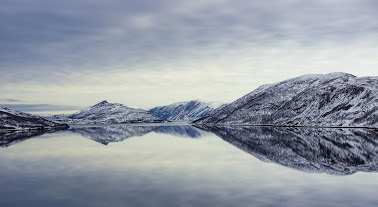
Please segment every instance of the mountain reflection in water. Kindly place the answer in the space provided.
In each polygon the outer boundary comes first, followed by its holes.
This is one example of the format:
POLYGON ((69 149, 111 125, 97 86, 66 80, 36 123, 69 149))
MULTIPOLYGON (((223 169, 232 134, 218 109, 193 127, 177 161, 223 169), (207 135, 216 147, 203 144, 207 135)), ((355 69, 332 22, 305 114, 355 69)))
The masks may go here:
POLYGON ((1 147, 5 148, 31 138, 37 137, 44 134, 49 133, 53 133, 57 131, 52 130, 48 131, 44 130, 24 130, 22 131, 0 131, 0 147, 1 147))
POLYGON ((352 174, 359 171, 368 172, 378 172, 378 131, 369 129, 333 128, 303 128, 281 127, 251 127, 233 126, 231 127, 207 127, 205 129, 215 134, 219 137, 250 154, 263 161, 268 161, 292 168, 307 172, 325 173, 330 174, 345 175, 352 174))
MULTIPOLYGON (((66 131, 75 133, 95 141, 102 144, 107 145, 113 142, 120 142, 133 137, 141 137, 151 132, 170 135, 175 136, 186 138, 199 138, 203 136, 205 132, 199 129, 189 125, 124 125, 120 124, 118 125, 88 125, 82 126, 78 125, 74 126, 67 130, 66 131)), ((43 131, 32 130, 28 131, 20 131, 6 132, 0 133, 0 147, 6 147, 31 138, 37 137, 47 132, 43 131)))
MULTIPOLYGON (((206 132, 210 132, 246 152, 261 160, 276 163, 291 168, 297 169, 306 172, 325 173, 339 175, 348 175, 359 171, 366 172, 374 172, 378 171, 378 131, 369 129, 303 128, 267 127, 247 127, 243 126, 215 127, 208 127, 201 126, 195 127, 188 125, 106 125, 102 126, 77 126, 71 127, 68 131, 90 139, 102 144, 107 145, 114 142, 121 142, 133 137, 142 137, 151 132, 187 138, 201 138, 206 132)), ((37 131, 27 131, 23 132, 9 132, 0 134, 0 147, 6 147, 43 134, 43 132, 37 131)))
POLYGON ((298 207, 335 207, 355 206, 374 207, 378 206, 376 192, 378 185, 377 162, 377 131, 357 129, 272 128, 268 127, 217 127, 201 129, 192 126, 126 125, 112 125, 110 126, 79 126, 63 131, 41 135, 42 132, 11 132, 0 134, 0 185, 0 206, 81 207, 124 207, 187 207, 192 206, 243 207, 247 206, 298 207))
POLYGON ((200 138, 204 132, 192 126, 188 125, 107 125, 103 126, 89 126, 71 127, 70 131, 76 133, 100 143, 106 145, 113 142, 120 142, 133 137, 141 137, 147 134, 152 132, 165 134, 177 136, 187 138, 200 138))

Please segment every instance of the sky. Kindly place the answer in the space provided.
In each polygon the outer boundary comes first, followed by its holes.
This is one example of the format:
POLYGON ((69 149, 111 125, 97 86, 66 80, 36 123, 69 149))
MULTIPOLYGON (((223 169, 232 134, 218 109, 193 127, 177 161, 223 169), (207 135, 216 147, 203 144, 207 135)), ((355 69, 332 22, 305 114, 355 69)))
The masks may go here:
POLYGON ((194 99, 198 99, 211 102, 230 102, 262 85, 309 73, 347 72, 359 76, 378 76, 378 1, 374 0, 208 0, 197 1, 177 0, 6 0, 0 0, 0 67, 1 77, 0 86, 1 96, 0 103, 45 105, 88 106, 104 99, 134 107, 149 108, 153 106, 194 99))

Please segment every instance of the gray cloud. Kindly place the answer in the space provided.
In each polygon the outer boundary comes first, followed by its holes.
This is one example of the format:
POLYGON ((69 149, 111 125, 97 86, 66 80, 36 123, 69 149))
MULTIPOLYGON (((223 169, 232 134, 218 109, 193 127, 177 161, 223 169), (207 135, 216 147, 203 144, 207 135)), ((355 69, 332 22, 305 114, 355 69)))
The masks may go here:
MULTIPOLYGON (((362 45, 364 49, 349 51, 348 57, 365 57, 363 51, 377 53, 378 39, 378 3, 374 0, 284 0, 280 1, 240 0, 173 1, 165 0, 94 0, 90 1, 82 0, 3 0, 0 9, 0 68, 2 75, 0 86, 9 91, 13 90, 12 84, 40 85, 63 84, 67 82, 87 79, 97 72, 131 71, 138 70, 142 73, 169 68, 177 70, 200 69, 207 67, 206 63, 229 57, 227 64, 236 67, 241 67, 241 62, 230 57, 245 55, 244 59, 259 66, 259 61, 266 61, 275 50, 280 50, 279 55, 287 55, 288 59, 278 63, 289 67, 290 55, 302 54, 302 50, 307 51, 308 56, 301 56, 292 67, 305 64, 311 60, 312 50, 318 56, 319 62, 327 62, 326 57, 330 50, 340 51, 347 45, 362 45), (294 50, 296 53, 286 53, 294 50)), ((272 70, 272 66, 258 69, 272 70)), ((27 89, 22 89, 25 94, 30 94, 27 89)), ((289 70, 286 68, 277 68, 276 70, 289 70)), ((373 68, 375 63, 368 63, 373 68)))
POLYGON ((79 110, 82 108, 75 106, 58 105, 40 104, 0 104, 0 106, 9 108, 24 112, 30 113, 47 112, 54 112, 73 111, 79 110))
POLYGON ((19 99, 6 98, 4 99, 0 99, 0 103, 19 103, 23 102, 23 101, 19 99))
POLYGON ((46 72, 57 71, 57 75, 64 76, 65 71, 101 69, 117 65, 130 67, 148 62, 157 63, 198 52, 204 55, 213 55, 212 51, 221 52, 226 49, 237 49, 239 45, 264 46, 289 41, 301 44, 318 44, 325 41, 343 44, 378 33, 378 17, 376 1, 360 0, 328 0, 306 1, 291 0, 279 1, 243 1, 213 0, 202 3, 186 3, 186 1, 145 0, 137 1, 86 1, 78 0, 57 1, 37 0, 33 1, 23 0, 2 1, 0 12, 0 61, 2 70, 29 72, 34 75, 35 70, 46 72))

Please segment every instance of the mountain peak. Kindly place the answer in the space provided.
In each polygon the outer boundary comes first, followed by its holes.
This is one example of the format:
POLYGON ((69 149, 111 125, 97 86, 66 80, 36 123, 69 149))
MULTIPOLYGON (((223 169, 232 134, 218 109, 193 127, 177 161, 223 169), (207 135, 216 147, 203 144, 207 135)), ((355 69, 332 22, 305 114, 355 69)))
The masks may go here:
POLYGON ((107 100, 104 100, 100 102, 93 106, 101 106, 105 105, 110 104, 107 100))
POLYGON ((104 100, 99 103, 100 104, 106 104, 110 103, 106 100, 104 100))
POLYGON ((79 112, 67 116, 67 119, 58 117, 55 119, 53 116, 52 120, 63 120, 65 122, 73 124, 77 123, 88 124, 109 124, 132 123, 139 123, 143 122, 147 123, 162 122, 159 118, 153 116, 147 111, 142 109, 132 108, 119 103, 111 103, 106 100, 104 100, 92 106, 82 110, 79 112))

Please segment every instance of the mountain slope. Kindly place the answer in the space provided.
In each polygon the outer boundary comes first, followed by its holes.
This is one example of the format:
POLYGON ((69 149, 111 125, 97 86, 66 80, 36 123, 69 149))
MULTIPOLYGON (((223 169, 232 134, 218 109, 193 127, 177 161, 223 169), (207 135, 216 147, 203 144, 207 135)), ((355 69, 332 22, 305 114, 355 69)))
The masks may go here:
POLYGON ((49 117, 49 119, 55 121, 63 123, 76 124, 107 124, 130 123, 148 123, 161 122, 161 120, 153 115, 149 112, 145 110, 141 109, 137 109, 128 107, 124 105, 116 103, 110 103, 106 101, 103 101, 87 109, 81 111, 77 113, 70 115, 57 115, 49 117))
POLYGON ((25 130, 32 129, 41 130, 64 129, 68 128, 68 126, 64 124, 59 124, 45 119, 41 117, 21 112, 15 111, 15 110, 4 107, 0 107, 0 129, 11 130, 25 130))
POLYGON ((192 101, 176 103, 164 106, 155 107, 150 110, 149 111, 155 116, 160 118, 164 120, 175 121, 179 121, 190 122, 201 118, 207 116, 210 112, 214 110, 215 107, 210 104, 203 102, 195 100, 192 101))
POLYGON ((349 74, 343 73, 332 73, 323 75, 308 75, 302 76, 275 84, 262 86, 243 97, 225 106, 221 107, 216 110, 208 117, 196 121, 197 124, 220 125, 236 125, 240 124, 263 125, 304 126, 317 126, 370 127, 378 127, 378 77, 363 77, 359 78, 349 74))

